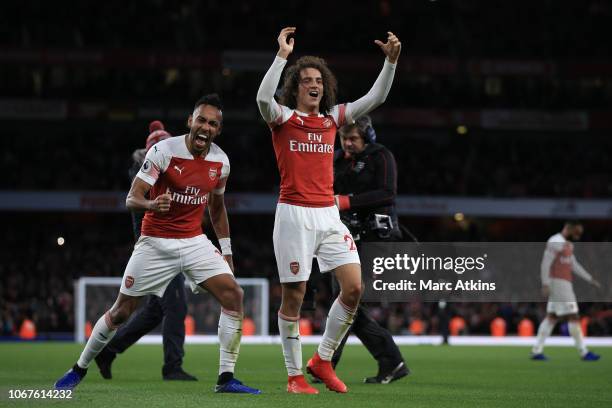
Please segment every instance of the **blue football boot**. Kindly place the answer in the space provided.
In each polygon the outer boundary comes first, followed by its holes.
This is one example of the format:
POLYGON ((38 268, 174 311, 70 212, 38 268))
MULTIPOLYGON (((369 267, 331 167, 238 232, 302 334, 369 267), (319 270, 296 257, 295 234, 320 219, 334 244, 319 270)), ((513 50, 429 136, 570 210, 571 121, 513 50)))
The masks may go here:
POLYGON ((549 359, 542 353, 532 353, 530 359, 536 361, 546 361, 549 359))
POLYGON ((77 368, 73 367, 68 371, 53 385, 56 390, 73 390, 83 379, 87 373, 86 369, 77 368))
POLYGON ((252 388, 245 385, 240 381, 234 378, 223 384, 215 386, 215 393, 231 393, 252 394, 256 395, 262 392, 258 389, 252 388))
POLYGON ((581 359, 584 361, 597 361, 600 359, 600 355, 594 353, 590 351, 589 351, 584 355, 583 355, 581 359))

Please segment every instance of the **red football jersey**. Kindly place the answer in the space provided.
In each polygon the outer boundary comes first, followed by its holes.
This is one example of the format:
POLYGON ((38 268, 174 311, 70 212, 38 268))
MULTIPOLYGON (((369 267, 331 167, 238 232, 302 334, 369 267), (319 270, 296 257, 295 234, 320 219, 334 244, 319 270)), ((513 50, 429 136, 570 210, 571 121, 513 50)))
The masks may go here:
POLYGON ((186 135, 165 139, 153 146, 148 152, 144 162, 137 176, 152 186, 149 195, 152 200, 161 194, 168 193, 173 197, 169 212, 165 213, 146 211, 142 224, 141 235, 166 238, 190 238, 203 233, 201 228, 203 213, 208 201, 208 194, 212 192, 218 194, 223 194, 230 169, 228 157, 216 144, 212 143, 209 152, 205 158, 200 157, 194 158, 187 148, 185 143, 186 135))
MULTIPOLYGON (((555 253, 555 257, 550 269, 550 277, 569 281, 573 281, 572 268, 573 270, 573 264, 572 260, 574 247, 572 243, 568 241, 562 242, 558 242, 558 236, 552 246, 549 242, 549 247, 554 248, 555 253)), ((564 239, 561 235, 560 239, 564 239)))
POLYGON ((295 205, 311 207, 326 207, 334 205, 333 179, 333 160, 335 136, 338 128, 345 124, 345 105, 336 105, 328 115, 309 115, 281 106, 282 113, 275 122, 269 124, 271 129, 274 147, 281 179, 279 202, 295 205))

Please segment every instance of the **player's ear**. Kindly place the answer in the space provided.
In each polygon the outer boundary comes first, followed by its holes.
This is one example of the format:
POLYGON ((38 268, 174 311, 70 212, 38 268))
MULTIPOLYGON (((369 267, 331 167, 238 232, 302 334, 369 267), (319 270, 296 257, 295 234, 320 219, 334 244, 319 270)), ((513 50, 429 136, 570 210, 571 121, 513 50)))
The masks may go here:
POLYGON ((189 115, 187 122, 187 127, 190 128, 191 128, 192 122, 192 115, 189 115))

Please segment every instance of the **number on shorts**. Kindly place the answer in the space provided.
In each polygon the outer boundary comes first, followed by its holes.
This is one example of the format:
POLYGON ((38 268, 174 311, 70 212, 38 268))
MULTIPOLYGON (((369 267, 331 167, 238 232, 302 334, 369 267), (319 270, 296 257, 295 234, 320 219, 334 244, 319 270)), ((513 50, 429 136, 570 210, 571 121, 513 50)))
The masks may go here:
POLYGON ((350 241, 350 245, 349 250, 352 251, 356 250, 356 247, 353 239, 351 235, 347 234, 344 237, 344 241, 346 242, 350 241))

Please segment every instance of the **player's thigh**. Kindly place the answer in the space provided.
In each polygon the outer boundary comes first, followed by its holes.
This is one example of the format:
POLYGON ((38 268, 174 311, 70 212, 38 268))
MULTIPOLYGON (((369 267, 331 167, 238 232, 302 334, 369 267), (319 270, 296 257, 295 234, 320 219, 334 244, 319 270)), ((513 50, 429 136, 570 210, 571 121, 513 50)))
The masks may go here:
POLYGON ((234 301, 238 302, 242 302, 243 290, 237 282, 232 274, 218 274, 200 283, 199 286, 208 292, 220 302, 223 304, 234 301))
POLYGON ((161 297, 170 281, 180 272, 180 258, 178 250, 175 240, 158 238, 145 236, 141 236, 137 243, 125 269, 120 292, 128 296, 139 297, 146 295, 151 294, 161 297))
POLYGON ((313 228, 308 228, 306 219, 307 215, 307 209, 296 206, 278 204, 273 234, 273 242, 279 277, 281 283, 302 282, 308 281, 312 267, 312 261, 314 254, 317 234, 313 228))
POLYGON ((230 280, 234 280, 233 274, 228 264, 219 251, 205 235, 199 236, 186 240, 182 248, 183 262, 183 272, 190 282, 190 286, 195 293, 201 291, 200 288, 204 287, 203 283, 219 275, 228 275, 221 281, 230 280))
MULTIPOLYGON (((360 265, 360 260, 355 242, 352 236, 346 227, 342 223, 339 218, 331 217, 328 222, 330 226, 329 230, 320 235, 316 254, 319 267, 322 273, 329 272, 345 265, 360 265)), ((348 269, 355 268, 354 266, 348 269)))

